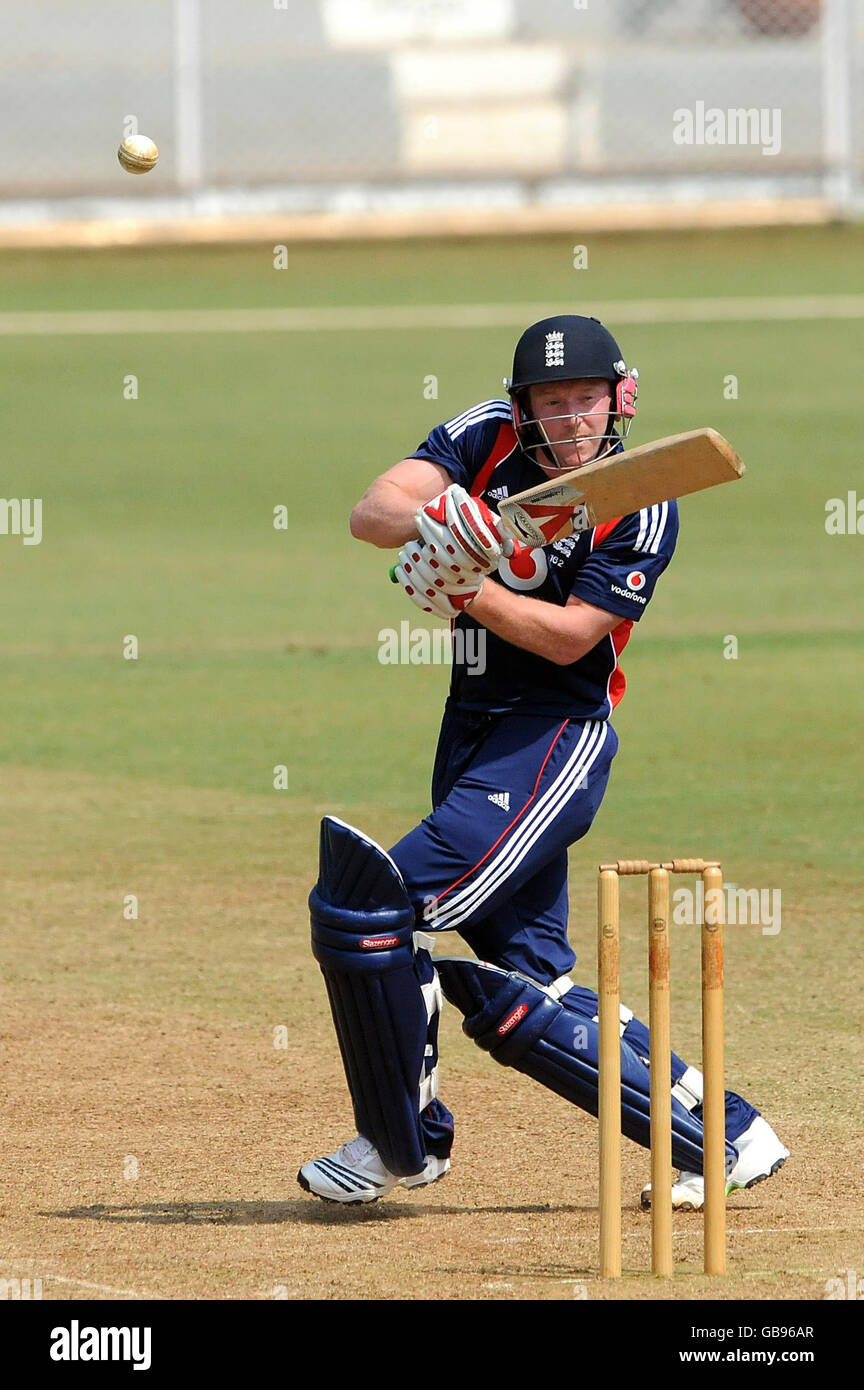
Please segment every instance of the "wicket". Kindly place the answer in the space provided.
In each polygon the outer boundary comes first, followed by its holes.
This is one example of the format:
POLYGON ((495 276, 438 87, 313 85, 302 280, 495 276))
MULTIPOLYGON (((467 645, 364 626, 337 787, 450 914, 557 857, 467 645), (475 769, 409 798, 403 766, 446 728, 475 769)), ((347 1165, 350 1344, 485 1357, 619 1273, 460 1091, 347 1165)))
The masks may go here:
POLYGON ((681 858, 661 863, 625 859, 599 866, 598 894, 599 1145, 600 1149, 600 1276, 621 1277, 621 1098, 619 878, 626 875, 648 876, 651 1208, 653 1274, 667 1278, 673 1274, 672 1229, 671 1086, 670 1065, 671 1043, 669 937, 669 874, 701 874, 704 892, 701 933, 702 1047, 705 1203, 704 1208, 704 1273, 725 1274, 725 1091, 723 1045, 723 880, 720 862, 681 858))

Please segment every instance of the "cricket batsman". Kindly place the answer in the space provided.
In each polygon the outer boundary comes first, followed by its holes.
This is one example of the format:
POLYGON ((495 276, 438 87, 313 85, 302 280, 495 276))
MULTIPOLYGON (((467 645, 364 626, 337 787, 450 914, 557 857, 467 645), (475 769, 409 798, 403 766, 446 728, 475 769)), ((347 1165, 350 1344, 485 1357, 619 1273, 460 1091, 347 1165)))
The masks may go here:
MULTIPOLYGON (((679 525, 676 501, 654 505, 540 548, 518 548, 498 524, 496 502, 622 449, 637 408, 637 378, 609 330, 594 318, 561 314, 529 326, 518 340, 506 399, 483 401, 435 428, 412 454, 378 477, 351 512, 352 535, 379 548, 401 549, 395 577, 410 600, 474 638, 455 643, 451 683, 434 763, 431 813, 388 851, 334 816, 322 821, 319 879, 310 896, 313 951, 324 976, 359 1133, 331 1153, 303 1164, 297 1181, 314 1196, 340 1203, 371 1203, 398 1187, 424 1187, 450 1170, 455 1120, 438 1093, 438 1020, 443 994, 464 1013, 463 1030, 500 1063, 522 1072, 594 1115, 598 1106, 598 997, 570 976, 576 958, 568 940, 568 847, 586 835, 602 802, 619 742, 610 718, 625 693, 621 654, 674 553, 679 525), (438 933, 456 930, 478 957, 431 960, 438 933), (483 649, 486 661, 469 664, 458 654, 483 649)), ((670 1060, 675 1209, 700 1209, 704 1202, 701 1072, 673 1053, 670 1060)), ((726 1092, 727 1192, 752 1186, 778 1172, 789 1153, 753 1105, 734 1092, 726 1092)), ((622 1130, 640 1145, 650 1147, 649 1042, 647 1026, 621 1007, 622 1130)))

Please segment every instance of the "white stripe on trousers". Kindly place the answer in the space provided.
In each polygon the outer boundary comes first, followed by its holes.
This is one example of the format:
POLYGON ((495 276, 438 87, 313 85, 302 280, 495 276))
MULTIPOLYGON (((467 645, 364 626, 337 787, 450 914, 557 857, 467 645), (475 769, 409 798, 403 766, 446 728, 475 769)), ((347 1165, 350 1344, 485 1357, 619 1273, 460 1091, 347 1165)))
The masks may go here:
POLYGON ((479 905, 492 895, 521 862, 539 837, 556 817, 568 799, 573 787, 587 775, 605 744, 607 733, 606 723, 592 720, 585 728, 577 746, 564 768, 528 815, 513 837, 486 867, 477 879, 457 894, 442 912, 435 912, 434 905, 427 921, 438 930, 453 929, 473 913, 479 905))

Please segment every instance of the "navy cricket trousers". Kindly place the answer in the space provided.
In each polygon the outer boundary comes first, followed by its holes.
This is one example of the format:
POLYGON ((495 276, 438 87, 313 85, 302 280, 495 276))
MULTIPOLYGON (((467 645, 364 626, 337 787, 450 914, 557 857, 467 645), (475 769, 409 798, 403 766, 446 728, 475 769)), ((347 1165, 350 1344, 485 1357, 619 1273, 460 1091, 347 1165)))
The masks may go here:
POLYGON ((446 706, 433 773, 433 811, 390 851, 426 931, 457 930, 478 957, 503 968, 517 970, 545 984, 568 972, 576 959, 568 941, 567 847, 587 833, 604 795, 618 739, 613 728, 605 721, 568 719, 562 716, 465 712, 446 706))
MULTIPOLYGON (((461 711, 447 702, 434 764, 431 814, 390 850, 414 904, 419 926, 430 932, 457 930, 479 958, 506 969, 517 970, 546 985, 568 972, 576 960, 568 940, 567 847, 587 833, 602 800, 618 738, 608 722, 543 715, 495 714, 461 711)), ((427 1153, 446 1158, 453 1143, 454 1120, 450 1110, 436 1097, 421 1115, 427 1153)), ((430 1018, 425 1075, 437 1074, 437 1013, 430 1018)), ((426 983, 434 979, 431 957, 421 949, 416 959, 426 983)))

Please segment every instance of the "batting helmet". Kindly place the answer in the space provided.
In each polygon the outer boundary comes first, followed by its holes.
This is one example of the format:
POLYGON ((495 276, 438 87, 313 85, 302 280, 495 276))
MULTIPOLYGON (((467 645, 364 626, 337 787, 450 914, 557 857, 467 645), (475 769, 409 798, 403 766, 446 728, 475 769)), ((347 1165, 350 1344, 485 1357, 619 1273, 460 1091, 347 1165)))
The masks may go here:
POLYGON ((636 410, 638 372, 626 366, 619 347, 611 333, 596 318, 573 315, 558 315, 537 322, 526 329, 516 345, 511 378, 504 380, 511 399, 514 426, 523 451, 532 455, 543 449, 553 467, 558 467, 543 423, 533 418, 528 405, 528 387, 549 381, 600 378, 609 381, 613 388, 613 404, 603 434, 588 437, 606 441, 609 449, 619 442, 614 423, 621 421, 622 437, 626 437, 636 410))

